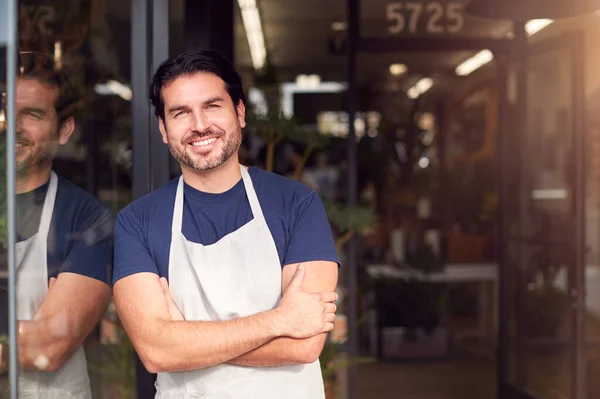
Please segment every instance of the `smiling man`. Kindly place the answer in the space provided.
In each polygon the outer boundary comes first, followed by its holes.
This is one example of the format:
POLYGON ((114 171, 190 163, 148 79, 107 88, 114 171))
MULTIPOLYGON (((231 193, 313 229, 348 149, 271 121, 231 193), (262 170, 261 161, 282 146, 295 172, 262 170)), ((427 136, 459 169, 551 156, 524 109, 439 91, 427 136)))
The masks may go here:
POLYGON ((323 383, 318 359, 328 331, 333 329, 339 261, 324 208, 317 194, 304 185, 258 169, 240 165, 238 155, 245 123, 245 100, 240 77, 229 63, 214 51, 186 52, 166 61, 159 67, 151 83, 151 96, 163 140, 182 167, 182 176, 130 205, 119 214, 115 231, 114 295, 118 313, 148 371, 158 373, 157 398, 208 398, 315 399, 324 398, 323 383))
POLYGON ((82 343, 101 319, 110 299, 110 268, 112 261, 112 246, 113 218, 109 210, 97 199, 52 171, 53 161, 60 146, 67 144, 75 128, 74 112, 79 99, 64 70, 58 69, 50 57, 35 53, 21 53, 16 86, 16 233, 16 300, 18 327, 18 354, 22 370, 19 374, 19 397, 36 398, 65 398, 92 399, 86 359, 82 343))

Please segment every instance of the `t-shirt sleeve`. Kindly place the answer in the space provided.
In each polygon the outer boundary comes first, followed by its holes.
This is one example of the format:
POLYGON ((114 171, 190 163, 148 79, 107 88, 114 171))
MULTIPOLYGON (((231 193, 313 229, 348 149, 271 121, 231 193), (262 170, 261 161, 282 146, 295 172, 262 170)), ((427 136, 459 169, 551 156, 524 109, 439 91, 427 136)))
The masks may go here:
POLYGON ((312 192, 309 196, 299 203, 298 208, 284 259, 284 265, 313 261, 331 261, 340 264, 330 225, 325 210, 323 203, 316 192, 312 192))
POLYGON ((120 279, 134 274, 147 272, 159 274, 158 268, 148 248, 146 236, 138 215, 127 209, 122 211, 118 214, 115 226, 115 240, 114 263, 112 283, 116 283, 120 279))
POLYGON ((96 279, 104 282, 110 284, 111 271, 113 258, 113 236, 114 218, 112 213, 100 203, 95 202, 83 208, 81 212, 83 216, 76 224, 75 232, 72 234, 68 252, 64 261, 60 267, 59 273, 66 272, 75 273, 96 279))

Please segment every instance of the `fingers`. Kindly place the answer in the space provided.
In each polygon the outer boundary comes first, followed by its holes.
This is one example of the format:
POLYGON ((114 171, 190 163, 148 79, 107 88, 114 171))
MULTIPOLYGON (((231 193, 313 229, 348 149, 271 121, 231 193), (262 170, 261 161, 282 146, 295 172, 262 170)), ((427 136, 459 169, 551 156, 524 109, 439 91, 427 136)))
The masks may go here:
POLYGON ((326 313, 324 317, 325 324, 326 323, 333 323, 335 320, 335 314, 333 313, 326 313))
POLYGON ((337 306, 333 303, 325 303, 325 313, 335 313, 337 309, 337 306))
POLYGON ((333 302, 337 301, 338 297, 338 294, 335 292, 324 292, 320 294, 320 297, 321 301, 326 303, 333 302))
POLYGON ((334 327, 334 324, 332 322, 328 322, 326 323, 325 323, 323 331, 325 332, 329 332, 333 331, 334 327))
POLYGON ((305 268, 303 264, 299 264, 290 282, 286 291, 290 289, 300 289, 302 283, 305 275, 305 268))
POLYGON ((51 279, 50 277, 48 289, 50 291, 52 289, 56 282, 57 278, 53 277, 51 279))

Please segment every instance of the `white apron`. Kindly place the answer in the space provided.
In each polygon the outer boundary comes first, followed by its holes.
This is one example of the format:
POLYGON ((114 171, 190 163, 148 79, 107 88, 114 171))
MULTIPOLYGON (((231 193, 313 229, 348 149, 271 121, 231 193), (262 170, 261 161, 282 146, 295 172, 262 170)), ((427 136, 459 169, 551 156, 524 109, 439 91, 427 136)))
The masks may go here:
MULTIPOLYGON (((267 225, 248 172, 240 165, 244 185, 253 215, 253 220, 211 245, 203 245, 187 241, 182 232, 182 221, 184 197, 184 180, 180 177, 175 200, 169 263, 169 282, 172 298, 187 321, 207 320, 220 321, 244 317, 272 309, 277 305, 281 295, 281 267, 275 243, 267 225)), ((156 399, 189 399, 196 398, 231 399, 324 399, 324 389, 319 360, 309 365, 292 365, 266 368, 250 367, 223 364, 200 370, 170 373, 158 373, 156 399)))
MULTIPOLYGON (((47 240, 53 212, 57 189, 57 175, 52 172, 49 186, 44 203, 38 232, 27 240, 16 244, 17 291, 16 296, 17 320, 33 320, 48 292, 47 240)), ((91 399, 90 384, 84 350, 80 346, 61 369, 55 372, 33 371, 19 371, 18 398, 29 399, 91 399)))

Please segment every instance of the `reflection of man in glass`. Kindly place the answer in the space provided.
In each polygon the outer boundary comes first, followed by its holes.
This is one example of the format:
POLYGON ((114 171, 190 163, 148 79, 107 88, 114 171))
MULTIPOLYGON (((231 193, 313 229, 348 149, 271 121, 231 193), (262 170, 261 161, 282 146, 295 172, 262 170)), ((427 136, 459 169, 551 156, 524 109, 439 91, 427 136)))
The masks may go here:
POLYGON ((81 344, 101 319, 110 298, 110 289, 107 280, 112 259, 112 218, 110 212, 96 199, 81 189, 55 174, 51 169, 58 147, 68 142, 74 130, 73 112, 77 97, 65 74, 53 66, 52 62, 34 54, 23 54, 16 85, 17 233, 16 253, 17 287, 18 348, 20 365, 19 393, 21 397, 44 398, 91 398, 86 358, 81 344))

